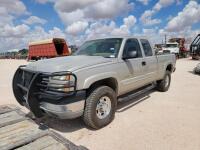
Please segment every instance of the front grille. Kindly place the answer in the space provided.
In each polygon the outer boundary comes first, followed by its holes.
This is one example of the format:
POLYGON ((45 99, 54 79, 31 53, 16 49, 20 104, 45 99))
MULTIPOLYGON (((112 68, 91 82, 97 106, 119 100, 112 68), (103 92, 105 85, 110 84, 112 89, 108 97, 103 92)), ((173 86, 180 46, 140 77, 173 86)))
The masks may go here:
POLYGON ((18 78, 15 83, 18 88, 19 88, 21 95, 21 101, 22 99, 25 103, 30 97, 34 97, 39 101, 48 100, 58 100, 63 98, 64 97, 72 95, 76 92, 76 82, 77 80, 75 75, 70 72, 47 73, 34 72, 24 69, 26 68, 20 67, 18 73, 17 78, 18 78), (73 85, 71 81, 66 81, 66 83, 62 81, 62 82, 57 81, 54 83, 52 83, 52 79, 50 82, 50 78, 54 76, 61 76, 63 75, 69 75, 73 76, 74 80, 74 84, 73 85), (59 89, 69 89, 69 91, 63 91, 59 89))
POLYGON ((22 84, 24 87, 29 88, 29 86, 35 74, 27 71, 23 71, 22 78, 22 84))
POLYGON ((75 94, 76 88, 76 84, 77 80, 75 75, 69 72, 58 72, 60 73, 55 73, 51 74, 45 73, 40 74, 41 80, 36 85, 39 90, 39 92, 35 94, 38 95, 39 95, 40 98, 44 98, 45 100, 50 99, 57 99, 57 100, 62 98, 66 96, 69 96, 75 94), (53 76, 57 76, 60 75, 72 75, 74 78, 74 82, 68 81, 61 81, 57 80, 53 82, 52 79, 50 82, 50 78, 53 76), (64 92, 66 91, 61 91, 58 89, 66 89, 64 88, 68 88, 72 91, 64 92))
POLYGON ((31 70, 26 70, 25 66, 20 66, 17 70, 14 76, 13 83, 13 91, 16 98, 18 102, 22 105, 27 105, 32 112, 38 117, 41 117, 43 113, 42 112, 39 106, 41 101, 44 101, 52 103, 57 103, 62 101, 66 96, 70 96, 76 92, 76 87, 77 79, 75 75, 70 72, 47 73, 35 72, 29 71, 31 70), (74 77, 74 85, 68 84, 69 85, 64 84, 54 85, 51 84, 49 78, 53 77, 54 76, 61 76, 64 75, 70 75, 74 77), (66 86, 74 89, 70 92, 65 92, 57 91, 57 88, 66 88, 66 86))

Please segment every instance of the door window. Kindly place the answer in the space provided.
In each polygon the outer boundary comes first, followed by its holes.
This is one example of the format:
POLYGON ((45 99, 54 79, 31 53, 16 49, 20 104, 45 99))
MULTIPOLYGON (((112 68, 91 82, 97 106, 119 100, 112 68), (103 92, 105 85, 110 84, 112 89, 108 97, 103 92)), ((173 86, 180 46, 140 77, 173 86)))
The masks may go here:
POLYGON ((123 56, 127 56, 128 52, 132 51, 136 51, 137 53, 137 57, 135 58, 139 58, 143 56, 142 55, 139 43, 137 39, 128 39, 126 42, 124 49, 124 51, 123 56))
POLYGON ((153 55, 151 46, 150 45, 149 41, 145 39, 142 39, 140 40, 145 54, 145 56, 152 56, 153 55))

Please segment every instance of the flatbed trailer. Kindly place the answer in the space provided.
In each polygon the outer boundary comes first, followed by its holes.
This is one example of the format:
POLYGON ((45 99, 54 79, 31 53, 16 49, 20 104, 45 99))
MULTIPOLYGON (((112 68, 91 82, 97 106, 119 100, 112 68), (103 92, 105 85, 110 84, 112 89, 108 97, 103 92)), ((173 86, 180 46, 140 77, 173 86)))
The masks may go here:
POLYGON ((32 120, 26 116, 26 114, 22 112, 19 108, 13 105, 3 105, 5 106, 0 106, 0 149, 3 150, 39 150, 43 149, 48 150, 55 150, 53 149, 60 150, 87 150, 85 147, 81 146, 77 146, 57 133, 51 130, 46 126, 37 124, 32 120))

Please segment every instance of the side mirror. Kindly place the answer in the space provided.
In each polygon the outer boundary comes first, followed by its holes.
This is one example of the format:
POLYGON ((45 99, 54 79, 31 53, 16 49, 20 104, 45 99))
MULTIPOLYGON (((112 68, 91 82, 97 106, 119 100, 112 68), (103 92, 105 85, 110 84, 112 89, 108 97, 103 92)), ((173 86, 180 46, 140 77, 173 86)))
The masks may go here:
POLYGON ((133 51, 128 51, 123 57, 123 59, 126 59, 137 58, 137 51, 135 50, 131 50, 133 51))

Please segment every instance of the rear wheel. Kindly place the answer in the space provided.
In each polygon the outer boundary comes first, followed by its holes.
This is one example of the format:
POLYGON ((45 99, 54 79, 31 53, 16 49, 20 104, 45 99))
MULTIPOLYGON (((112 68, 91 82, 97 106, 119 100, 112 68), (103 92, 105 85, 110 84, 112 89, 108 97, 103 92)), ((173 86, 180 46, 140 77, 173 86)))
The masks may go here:
POLYGON ((100 86, 92 91, 88 97, 87 96, 86 103, 83 118, 85 124, 95 129, 98 129, 103 127, 110 123, 114 118, 117 102, 116 94, 114 91, 114 90, 107 86, 100 86))
POLYGON ((157 81, 157 87, 158 91, 164 92, 168 91, 169 87, 170 87, 171 79, 171 72, 170 71, 166 71, 164 78, 161 80, 157 81))

